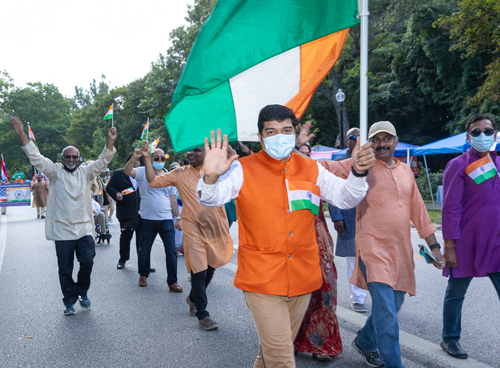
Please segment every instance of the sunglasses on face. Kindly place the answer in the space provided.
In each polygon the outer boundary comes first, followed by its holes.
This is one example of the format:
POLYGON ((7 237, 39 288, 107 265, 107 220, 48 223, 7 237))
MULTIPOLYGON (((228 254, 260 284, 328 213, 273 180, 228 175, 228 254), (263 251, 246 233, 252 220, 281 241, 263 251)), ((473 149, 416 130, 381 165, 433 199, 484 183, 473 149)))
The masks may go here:
POLYGON ((356 140, 358 136, 359 135, 353 135, 346 138, 350 140, 352 141, 356 140))
POLYGON ((166 161, 165 157, 154 157, 153 160, 156 161, 160 161, 164 162, 166 161))
POLYGON ((492 136, 495 132, 495 130, 491 128, 485 128, 482 132, 480 129, 476 128, 471 131, 470 134, 473 137, 479 137, 481 133, 483 133, 484 131, 485 136, 492 136))
POLYGON ((67 160, 73 159, 74 160, 78 160, 79 158, 79 156, 73 155, 66 155, 63 157, 67 160))

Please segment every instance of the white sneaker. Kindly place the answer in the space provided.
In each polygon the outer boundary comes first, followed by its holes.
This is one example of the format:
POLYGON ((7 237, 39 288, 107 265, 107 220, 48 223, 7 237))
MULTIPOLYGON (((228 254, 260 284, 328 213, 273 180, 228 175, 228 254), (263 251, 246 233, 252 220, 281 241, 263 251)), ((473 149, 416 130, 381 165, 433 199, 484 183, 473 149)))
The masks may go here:
POLYGON ((112 218, 109 218, 109 223, 113 223, 113 222, 112 218))

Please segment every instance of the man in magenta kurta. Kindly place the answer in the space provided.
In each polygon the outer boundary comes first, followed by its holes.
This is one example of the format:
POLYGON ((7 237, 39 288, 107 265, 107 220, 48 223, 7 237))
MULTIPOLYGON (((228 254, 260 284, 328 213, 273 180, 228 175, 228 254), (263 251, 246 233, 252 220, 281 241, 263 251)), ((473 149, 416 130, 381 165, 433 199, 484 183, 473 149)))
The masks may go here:
POLYGON ((490 277, 500 298, 500 177, 498 173, 500 169, 500 159, 496 152, 489 152, 496 138, 494 118, 483 115, 473 115, 466 123, 467 136, 472 148, 467 152, 449 162, 444 172, 443 181, 443 192, 444 196, 442 216, 442 229, 445 242, 445 257, 447 266, 443 271, 443 276, 449 276, 448 286, 445 294, 443 316, 443 327, 441 347, 450 355, 464 360, 468 355, 459 345, 461 329, 461 312, 466 291, 473 277, 490 277), (490 175, 480 177, 476 175, 487 172, 490 168, 490 175), (470 171, 477 167, 476 171, 470 171))

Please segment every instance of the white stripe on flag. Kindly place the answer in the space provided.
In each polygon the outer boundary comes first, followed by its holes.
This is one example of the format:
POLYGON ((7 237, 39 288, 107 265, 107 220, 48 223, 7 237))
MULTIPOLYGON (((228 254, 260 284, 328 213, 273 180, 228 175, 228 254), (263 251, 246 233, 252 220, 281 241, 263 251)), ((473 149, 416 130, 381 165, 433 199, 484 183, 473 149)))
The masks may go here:
POLYGON ((469 175, 473 180, 479 176, 493 169, 496 169, 495 165, 491 162, 490 162, 486 164, 480 167, 479 167, 470 173, 469 175))
POLYGON ((312 196, 311 202, 317 206, 321 205, 320 204, 320 197, 319 197, 311 192, 306 190, 292 190, 288 192, 289 197, 289 201, 300 200, 309 200, 307 193, 310 193, 312 196))
POLYGON ((258 141, 257 135, 258 131, 257 127, 258 115, 260 110, 267 105, 272 104, 280 104, 284 105, 290 101, 299 91, 300 87, 300 46, 288 51, 267 60, 235 76, 229 80, 234 104, 237 123, 238 141, 258 141))

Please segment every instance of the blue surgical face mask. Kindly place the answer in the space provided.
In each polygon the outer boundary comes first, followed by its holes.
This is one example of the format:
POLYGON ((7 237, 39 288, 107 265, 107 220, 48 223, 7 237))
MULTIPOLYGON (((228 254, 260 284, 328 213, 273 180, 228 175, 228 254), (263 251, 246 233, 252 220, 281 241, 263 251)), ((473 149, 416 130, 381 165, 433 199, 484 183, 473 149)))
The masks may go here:
POLYGON ((494 143, 494 134, 490 136, 486 136, 483 131, 478 137, 474 137, 470 136, 470 141, 471 145, 476 151, 481 152, 488 152, 493 145, 494 143))
POLYGON ((291 153, 295 145, 295 135, 278 134, 270 137, 264 138, 265 147, 265 151, 268 155, 277 160, 282 160, 288 157, 291 153))
POLYGON ((163 169, 165 165, 165 162, 154 161, 152 164, 154 168, 154 169, 159 170, 163 169))

